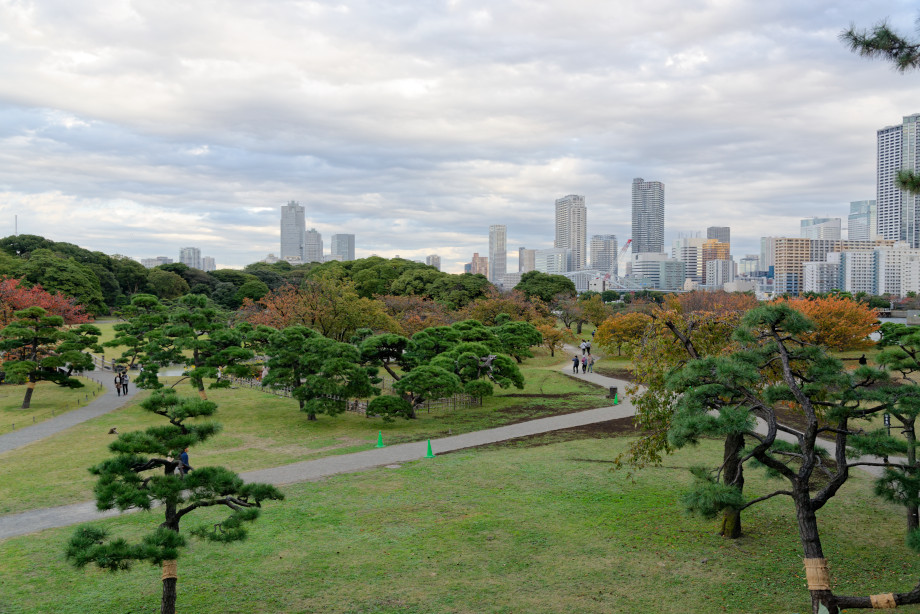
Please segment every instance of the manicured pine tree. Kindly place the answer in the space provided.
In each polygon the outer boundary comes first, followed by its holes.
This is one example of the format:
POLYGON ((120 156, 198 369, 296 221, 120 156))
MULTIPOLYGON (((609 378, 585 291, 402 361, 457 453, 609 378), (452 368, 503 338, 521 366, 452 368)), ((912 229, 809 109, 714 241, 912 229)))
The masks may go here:
POLYGON ((109 447, 114 456, 90 468, 90 472, 99 477, 94 489, 98 509, 127 511, 132 508, 163 513, 163 522, 135 544, 123 538, 112 538, 106 529, 87 525, 76 530, 66 549, 66 558, 79 569, 91 563, 111 571, 128 570, 134 562, 143 561, 162 566, 162 589, 161 614, 174 614, 177 595, 177 560, 187 540, 180 532, 180 524, 187 515, 200 508, 223 506, 231 511, 221 523, 201 525, 189 531, 193 536, 210 541, 229 542, 245 539, 247 533, 245 523, 258 519, 262 501, 283 499, 282 493, 272 485, 245 482, 235 473, 223 467, 198 467, 181 478, 176 472, 180 465, 179 456, 184 449, 205 441, 221 431, 218 422, 197 420, 213 416, 217 408, 215 403, 201 399, 182 398, 172 389, 156 390, 140 405, 147 411, 167 419, 170 424, 122 434, 109 447))

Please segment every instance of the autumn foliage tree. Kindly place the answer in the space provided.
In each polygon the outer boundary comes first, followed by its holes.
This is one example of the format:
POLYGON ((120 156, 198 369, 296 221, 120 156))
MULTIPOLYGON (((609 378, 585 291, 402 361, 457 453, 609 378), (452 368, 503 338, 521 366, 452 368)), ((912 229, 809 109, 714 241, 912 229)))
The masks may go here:
POLYGON ((564 345, 565 333, 561 330, 553 326, 546 324, 541 324, 536 327, 542 336, 543 341, 541 345, 550 351, 552 357, 555 355, 555 351, 563 349, 564 345))
POLYGON ((867 336, 879 330, 878 311, 850 298, 830 295, 826 297, 783 299, 776 302, 786 304, 804 315, 815 324, 814 330, 803 335, 803 341, 825 346, 831 349, 841 351, 869 348, 873 343, 867 336))
POLYGON ((617 351, 617 355, 621 355, 625 347, 628 356, 642 337, 645 330, 651 321, 648 315, 638 312, 617 313, 606 319, 598 328, 595 334, 594 344, 608 352, 617 351))
POLYGON ((77 303, 75 299, 60 293, 53 294, 45 291, 40 284, 28 288, 21 279, 8 277, 0 279, 0 326, 4 326, 10 323, 13 319, 15 312, 30 307, 41 307, 50 315, 61 316, 65 324, 70 325, 86 323, 90 320, 83 307, 77 303))

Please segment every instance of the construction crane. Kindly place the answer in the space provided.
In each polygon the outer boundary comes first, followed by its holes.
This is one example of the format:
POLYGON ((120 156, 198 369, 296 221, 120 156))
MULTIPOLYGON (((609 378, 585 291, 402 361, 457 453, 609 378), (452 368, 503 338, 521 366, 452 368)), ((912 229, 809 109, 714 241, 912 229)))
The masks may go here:
MULTIPOLYGON (((629 247, 631 243, 632 239, 630 237, 623 246, 618 255, 617 262, 619 267, 619 262, 623 257, 629 247)), ((605 282, 610 280, 612 273, 607 273, 604 278, 605 282)))

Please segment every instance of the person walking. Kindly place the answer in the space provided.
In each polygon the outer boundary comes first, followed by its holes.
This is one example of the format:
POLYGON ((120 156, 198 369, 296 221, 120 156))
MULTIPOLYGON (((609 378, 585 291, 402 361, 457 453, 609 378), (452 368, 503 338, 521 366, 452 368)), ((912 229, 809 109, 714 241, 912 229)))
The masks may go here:
POLYGON ((587 369, 589 373, 593 373, 593 367, 595 360, 593 356, 589 354, 587 358, 587 369))
POLYGON ((584 356, 586 352, 586 341, 583 339, 581 342, 579 347, 580 347, 582 352, 582 356, 584 356))
POLYGON ((575 354, 572 359, 573 365, 573 373, 578 373, 579 359, 578 355, 576 354, 575 354))
POLYGON ((121 375, 122 389, 122 393, 127 396, 128 392, 129 378, 127 371, 123 371, 121 375))
POLYGON ((586 340, 585 344, 586 348, 586 351, 589 356, 591 355, 591 342, 590 340, 586 340))
POLYGON ((122 385, 121 372, 115 374, 114 383, 117 396, 121 397, 122 385))
POLYGON ((582 373, 585 373, 587 368, 587 357, 583 355, 581 361, 582 373))
POLYGON ((186 447, 180 455, 180 460, 179 469, 183 479, 187 473, 193 470, 193 468, 189 464, 188 447, 186 447))

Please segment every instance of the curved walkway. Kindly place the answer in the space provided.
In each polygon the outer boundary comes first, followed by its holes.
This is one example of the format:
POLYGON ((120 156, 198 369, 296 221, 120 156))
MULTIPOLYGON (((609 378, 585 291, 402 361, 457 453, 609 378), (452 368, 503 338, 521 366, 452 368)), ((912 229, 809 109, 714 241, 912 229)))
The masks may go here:
POLYGON ((129 391, 127 395, 118 396, 115 391, 114 380, 114 374, 108 371, 85 372, 82 376, 99 381, 105 388, 105 393, 93 401, 81 408, 73 410, 37 424, 13 431, 0 436, 0 453, 13 450, 58 433, 83 422, 118 409, 136 394, 137 390, 132 381, 129 385, 129 391))
MULTIPOLYGON (((424 459, 427 452, 427 442, 413 442, 349 454, 333 456, 266 469, 242 473, 240 477, 249 482, 255 481, 281 485, 315 480, 332 475, 362 471, 382 466, 424 459)), ((430 441, 435 454, 450 452, 575 427, 628 417, 635 413, 632 404, 621 395, 621 402, 617 405, 550 417, 438 439, 430 441)), ((93 501, 64 506, 39 509, 0 517, 0 540, 46 529, 65 526, 120 515, 117 511, 98 512, 93 501)), ((593 374, 578 375, 579 379, 585 379, 604 386, 625 385, 624 381, 593 374)))

